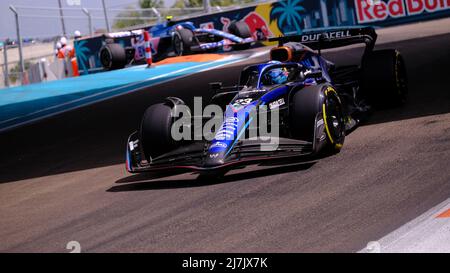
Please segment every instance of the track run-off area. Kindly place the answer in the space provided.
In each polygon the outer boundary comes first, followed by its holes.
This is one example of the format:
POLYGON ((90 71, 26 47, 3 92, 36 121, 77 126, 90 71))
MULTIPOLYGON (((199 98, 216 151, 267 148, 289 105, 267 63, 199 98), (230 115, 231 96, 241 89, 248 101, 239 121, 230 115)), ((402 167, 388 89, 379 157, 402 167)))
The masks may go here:
MULTIPOLYGON (((449 202, 450 192, 450 93, 449 83, 450 67, 450 21, 448 19, 383 29, 379 31, 380 43, 375 49, 398 48, 404 56, 409 77, 409 102, 402 108, 374 112, 368 122, 347 136, 341 153, 312 162, 289 162, 284 165, 258 165, 232 171, 222 179, 197 180, 197 174, 164 173, 131 175, 125 171, 124 160, 126 140, 129 134, 137 129, 144 110, 150 105, 170 96, 177 96, 191 104, 195 96, 202 96, 206 105, 211 94, 207 83, 221 81, 226 85, 236 84, 241 68, 249 64, 267 61, 268 55, 264 54, 181 77, 91 103, 0 133, 0 252, 70 252, 65 248, 69 241, 79 241, 82 252, 355 252, 365 248, 369 242, 377 241, 381 251, 450 251, 448 228, 450 224, 449 202)), ((333 50, 323 54, 340 65, 357 63, 362 49, 355 47, 333 50)), ((265 52, 267 47, 256 51, 265 52)))

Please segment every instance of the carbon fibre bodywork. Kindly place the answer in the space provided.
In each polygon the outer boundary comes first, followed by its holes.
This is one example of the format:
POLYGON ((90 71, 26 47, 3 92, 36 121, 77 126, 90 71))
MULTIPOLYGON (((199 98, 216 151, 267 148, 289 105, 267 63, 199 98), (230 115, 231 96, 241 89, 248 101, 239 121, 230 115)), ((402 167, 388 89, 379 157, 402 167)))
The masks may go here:
MULTIPOLYGON (((338 47, 355 43, 366 43, 366 48, 363 58, 372 52, 376 37, 375 31, 371 28, 354 28, 314 34, 307 33, 303 36, 283 37, 272 39, 280 42, 279 46, 272 49, 270 62, 250 66, 242 70, 238 86, 224 88, 218 83, 211 84, 214 95, 210 104, 218 105, 224 110, 221 125, 213 134, 213 138, 178 142, 175 148, 163 153, 153 156, 145 153, 143 147, 153 145, 139 132, 133 133, 128 140, 126 159, 127 170, 132 173, 168 169, 181 169, 206 172, 216 170, 227 170, 236 166, 257 163, 266 160, 315 156, 331 147, 336 152, 343 146, 345 134, 351 131, 371 113, 371 107, 360 90, 361 67, 359 65, 339 67, 322 56, 320 52, 321 47, 326 48, 338 47), (287 76, 285 83, 267 83, 267 75, 273 70, 283 70, 287 76), (277 127, 278 135, 268 138, 260 133, 262 125, 261 120, 267 121, 265 129, 277 127), (253 127, 259 131, 256 135, 249 133, 253 127), (318 52, 299 42, 304 41, 318 52), (251 114, 257 112, 256 116, 251 114)), ((178 98, 167 98, 165 103, 174 109, 185 104, 178 98)), ((177 115, 172 115, 174 121, 177 115)))
MULTIPOLYGON (((266 87, 261 82, 261 78, 258 79, 256 86, 241 88, 237 85, 236 90, 229 92, 220 92, 213 98, 213 102, 219 102, 222 96, 233 94, 233 99, 225 105, 224 119, 222 125, 215 134, 214 138, 209 141, 205 140, 182 143, 178 148, 154 158, 150 158, 144 153, 140 136, 138 131, 131 135, 128 141, 127 152, 127 171, 132 172, 154 171, 173 168, 200 171, 231 168, 243 164, 249 164, 261 161, 313 155, 319 151, 326 141, 324 127, 323 116, 320 112, 311 126, 315 126, 314 134, 309 140, 295 139, 290 130, 290 108, 293 94, 307 86, 313 86, 320 83, 326 83, 329 75, 325 73, 319 78, 290 79, 290 83, 266 87), (251 112, 256 110, 265 105, 269 112, 276 110, 279 112, 279 135, 275 144, 256 138, 245 138, 252 123, 251 112)), ((293 69, 298 76, 303 71, 311 71, 312 66, 305 66, 299 63, 287 63, 277 64, 267 63, 246 68, 242 73, 244 78, 251 71, 263 75, 265 71, 280 67, 288 67, 293 69)), ((328 63, 312 52, 305 65, 319 65, 314 69, 327 69, 328 63)), ((174 106, 184 103, 177 100, 169 101, 174 106)))

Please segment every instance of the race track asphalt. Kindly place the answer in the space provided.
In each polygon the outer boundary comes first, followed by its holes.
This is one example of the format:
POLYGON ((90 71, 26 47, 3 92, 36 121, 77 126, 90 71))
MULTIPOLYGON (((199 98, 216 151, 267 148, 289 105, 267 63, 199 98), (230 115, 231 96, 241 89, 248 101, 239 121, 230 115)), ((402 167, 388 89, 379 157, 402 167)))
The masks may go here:
MULTIPOLYGON (((82 252, 223 252, 325 252, 351 252, 360 250, 370 241, 380 238, 450 197, 450 77, 450 34, 446 34, 380 45, 376 48, 398 48, 404 54, 410 79, 410 100, 403 108, 376 112, 366 124, 347 136, 344 148, 339 154, 306 164, 293 162, 283 166, 253 166, 231 172, 223 179, 200 181, 195 174, 128 175, 124 166, 125 143, 129 134, 137 128, 141 116, 146 107, 166 96, 178 96, 190 103, 194 95, 208 97, 208 81, 221 80, 228 85, 236 82, 243 63, 186 77, 175 81, 92 105, 35 123, 0 135, 1 150, 0 159, 0 252, 68 252, 65 245, 72 240, 80 242, 82 252)), ((338 63, 352 63, 358 60, 359 49, 345 49, 327 54, 338 63)))

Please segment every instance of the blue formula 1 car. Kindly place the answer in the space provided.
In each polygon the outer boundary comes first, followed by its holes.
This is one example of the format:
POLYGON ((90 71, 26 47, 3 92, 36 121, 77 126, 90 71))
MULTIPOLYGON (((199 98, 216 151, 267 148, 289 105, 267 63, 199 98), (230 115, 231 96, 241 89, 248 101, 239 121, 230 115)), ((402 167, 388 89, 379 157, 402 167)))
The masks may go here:
MULTIPOLYGON (((216 130, 212 130, 212 138, 196 138, 179 140, 173 137, 180 131, 175 125, 180 122, 179 112, 185 107, 184 101, 176 98, 167 98, 165 102, 150 106, 144 113, 140 129, 129 137, 126 154, 127 170, 132 173, 170 169, 184 169, 209 173, 222 172, 234 167, 269 160, 318 155, 337 152, 343 147, 345 136, 364 120, 373 107, 378 108, 397 106, 405 102, 407 91, 407 78, 403 58, 397 50, 373 50, 377 36, 373 28, 350 28, 308 33, 300 35, 270 39, 279 42, 279 46, 272 48, 270 54, 271 62, 249 66, 242 71, 238 86, 224 88, 220 83, 210 84, 214 95, 210 105, 218 105, 224 112, 220 123, 216 130), (349 45, 364 42, 366 45, 361 64, 340 67, 321 56, 321 50, 349 45), (263 125, 279 132, 276 136, 261 134, 269 130, 259 130, 263 125), (250 134, 256 130, 256 134, 250 134)), ((188 129, 196 126, 195 122, 198 116, 184 113, 182 123, 188 129)), ((204 127, 213 119, 202 116, 204 127)))
MULTIPOLYGON (((248 25, 244 22, 232 22, 228 28, 228 32, 212 29, 196 28, 192 22, 174 22, 169 19, 165 23, 156 25, 148 30, 151 35, 150 42, 153 60, 157 61, 170 56, 178 56, 206 52, 211 52, 226 49, 230 50, 233 49, 240 50, 249 48, 259 40, 265 40, 263 32, 258 30, 255 36, 258 39, 253 38, 248 25)), ((119 69, 131 64, 141 64, 145 63, 145 44, 143 30, 135 30, 112 33, 106 35, 105 45, 100 49, 100 60, 104 68, 108 70, 119 69), (124 46, 124 39, 130 40, 129 46, 124 46)))

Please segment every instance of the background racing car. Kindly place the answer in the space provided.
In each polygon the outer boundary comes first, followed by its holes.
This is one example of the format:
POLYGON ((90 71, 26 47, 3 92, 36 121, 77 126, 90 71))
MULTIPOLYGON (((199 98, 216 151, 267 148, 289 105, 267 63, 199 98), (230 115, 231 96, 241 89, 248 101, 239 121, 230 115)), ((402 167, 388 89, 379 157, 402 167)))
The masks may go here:
MULTIPOLYGON (((259 40, 265 40, 263 32, 257 30, 256 39, 253 38, 249 28, 245 22, 232 22, 228 28, 228 32, 213 29, 201 28, 196 28, 192 22, 184 22, 176 23, 169 19, 165 23, 156 25, 149 30, 151 37, 150 41, 152 53, 152 58, 156 61, 160 60, 172 55, 177 56, 205 52, 217 51, 227 47, 231 49, 246 49, 259 40)), ((143 34, 144 30, 136 30, 132 31, 126 31, 107 34, 106 43, 100 51, 100 60, 104 68, 108 70, 119 69, 124 67, 128 64, 141 64, 145 63, 145 43, 143 34), (125 38, 131 39, 131 46, 125 46, 119 41, 125 38)))
POLYGON ((399 51, 393 49, 373 51, 377 35, 373 28, 350 28, 332 30, 325 32, 312 32, 301 35, 275 38, 270 40, 279 42, 279 46, 272 48, 269 62, 250 66, 242 71, 238 87, 223 88, 220 83, 211 84, 214 93, 211 104, 216 104, 225 109, 223 123, 212 140, 188 141, 174 141, 170 134, 172 125, 176 120, 174 111, 185 103, 177 98, 167 98, 164 103, 152 105, 145 111, 139 131, 135 132, 130 136, 127 144, 126 159, 127 170, 132 173, 168 169, 183 169, 208 173, 224 172, 234 167, 274 159, 299 157, 338 152, 342 148, 346 134, 353 130, 371 111, 372 107, 390 107, 404 104, 407 93, 407 79, 404 61, 399 51), (268 104, 268 112, 279 111, 279 144, 275 150, 267 151, 261 148, 264 142, 260 140, 242 137, 253 124, 248 119, 249 110, 268 104), (360 65, 338 67, 333 63, 325 59, 321 54, 322 49, 351 45, 357 43, 365 43, 366 47, 360 65))

